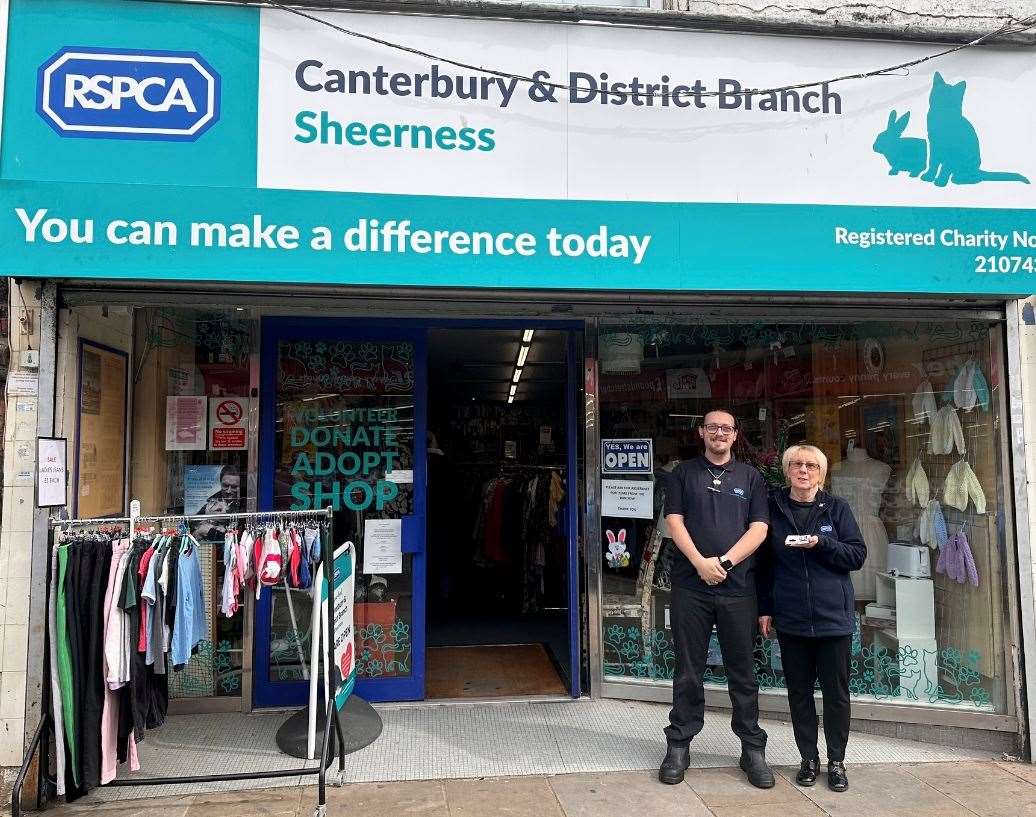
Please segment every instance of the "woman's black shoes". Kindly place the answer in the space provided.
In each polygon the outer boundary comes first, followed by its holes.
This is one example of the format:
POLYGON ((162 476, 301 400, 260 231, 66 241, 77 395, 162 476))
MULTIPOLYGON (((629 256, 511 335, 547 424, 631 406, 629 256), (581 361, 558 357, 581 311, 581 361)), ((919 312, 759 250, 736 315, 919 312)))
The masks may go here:
MULTIPOLYGON (((843 792, 847 790, 849 785, 845 768, 843 762, 831 761, 828 764, 828 785, 831 790, 837 792, 843 792)), ((800 767, 795 779, 797 784, 804 787, 812 787, 817 781, 819 766, 819 758, 800 761, 800 767)))
POLYGON ((843 762, 834 761, 828 762, 828 785, 831 790, 837 792, 843 792, 848 789, 849 784, 845 768, 843 762))
POLYGON ((668 745, 666 755, 659 769, 659 780, 663 783, 673 785, 681 783, 684 779, 685 772, 689 766, 689 747, 685 746, 681 747, 668 745))
POLYGON ((806 787, 811 787, 816 784, 819 766, 819 758, 815 758, 810 760, 802 760, 800 764, 800 768, 796 776, 796 783, 801 786, 806 787))

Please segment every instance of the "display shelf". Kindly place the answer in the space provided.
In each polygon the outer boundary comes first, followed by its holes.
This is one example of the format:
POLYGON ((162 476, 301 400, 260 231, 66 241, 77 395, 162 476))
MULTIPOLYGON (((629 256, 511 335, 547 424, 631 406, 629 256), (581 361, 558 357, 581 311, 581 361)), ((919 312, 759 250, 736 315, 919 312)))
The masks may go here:
MULTIPOLYGON (((898 666, 897 678, 912 678, 915 671, 928 671, 927 663, 938 655, 938 646, 935 635, 934 583, 931 578, 914 578, 878 573, 876 577, 876 597, 875 604, 891 608, 895 617, 873 630, 873 646, 887 651, 898 666), (908 666, 906 656, 910 656, 908 666)), ((906 694, 914 682, 900 684, 899 694, 906 694)))

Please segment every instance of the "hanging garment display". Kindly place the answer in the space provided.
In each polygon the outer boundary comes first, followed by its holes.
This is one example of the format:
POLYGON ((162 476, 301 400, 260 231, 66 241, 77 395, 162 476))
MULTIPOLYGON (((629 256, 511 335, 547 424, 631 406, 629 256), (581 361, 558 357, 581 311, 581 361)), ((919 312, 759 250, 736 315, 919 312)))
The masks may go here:
POLYGON ((127 663, 118 646, 129 643, 128 631, 111 609, 118 597, 117 575, 125 570, 124 558, 130 547, 123 529, 105 528, 97 531, 61 537, 55 548, 57 572, 53 621, 48 618, 49 636, 55 644, 56 671, 58 694, 51 703, 56 737, 60 733, 62 741, 55 746, 62 755, 63 781, 59 784, 68 800, 74 800, 108 779, 117 758, 129 759, 133 768, 137 766, 135 748, 119 742, 120 700, 116 701, 112 683, 117 689, 127 663))
POLYGON ((960 460, 951 467, 944 482, 943 502, 947 505, 963 512, 967 510, 969 499, 973 501, 977 514, 984 514, 986 510, 986 497, 976 474, 969 464, 964 460, 960 460))
POLYGON ((955 446, 962 457, 966 453, 966 449, 962 427, 955 408, 951 405, 945 405, 939 409, 931 426, 931 434, 929 438, 929 453, 940 455, 946 455, 951 454, 955 446))
POLYGON ((932 499, 920 516, 917 525, 919 538, 922 543, 933 549, 944 547, 948 540, 948 534, 946 522, 939 500, 932 499))
POLYGON ((927 475, 919 458, 914 460, 905 478, 905 489, 907 498, 912 504, 923 508, 927 506, 930 498, 930 485, 927 475))
POLYGON ((957 372, 952 385, 953 401, 956 406, 968 412, 979 406, 983 409, 988 409, 990 404, 990 394, 988 384, 977 361, 973 358, 965 362, 957 372))
POLYGON ((521 466, 508 467, 506 475, 499 474, 487 480, 479 489, 480 500, 474 533, 476 564, 494 566, 499 571, 511 571, 518 575, 522 612, 527 613, 542 609, 548 563, 563 564, 565 558, 562 533, 566 526, 565 481, 559 469, 549 467, 521 466))
MULTIPOLYGON (((126 527, 73 528, 66 523, 55 532, 51 594, 48 604, 48 624, 51 647, 51 713, 57 748, 57 790, 71 801, 114 779, 120 764, 139 769, 137 744, 144 740, 146 731, 163 725, 168 707, 168 673, 183 671, 209 632, 199 549, 209 545, 198 542, 183 522, 175 529, 136 528, 131 541, 126 527)), ((240 533, 234 524, 223 539, 224 576, 219 609, 230 617, 240 611, 250 577, 261 575, 256 592, 275 578, 297 588, 312 582, 313 560, 320 558, 320 532, 292 521, 276 520, 240 533), (290 547, 290 571, 284 570, 280 542, 290 547), (263 563, 255 563, 256 543, 263 563)))
POLYGON ((937 406, 932 384, 928 379, 924 379, 919 385, 912 396, 911 401, 913 413, 915 417, 924 417, 931 427, 934 423, 937 410, 937 406))
POLYGON ((950 539, 945 547, 941 549, 937 563, 936 571, 947 576, 956 582, 962 584, 969 583, 974 587, 978 587, 979 579, 976 565, 970 545, 962 525, 959 531, 950 539))
POLYGON ((63 749, 65 736, 63 714, 62 687, 59 681, 57 642, 57 611, 58 563, 58 548, 53 548, 51 554, 50 586, 49 591, 47 627, 51 636, 48 640, 49 644, 50 687, 52 706, 52 720, 55 738, 55 747, 56 772, 55 779, 57 796, 65 796, 65 753, 63 749))

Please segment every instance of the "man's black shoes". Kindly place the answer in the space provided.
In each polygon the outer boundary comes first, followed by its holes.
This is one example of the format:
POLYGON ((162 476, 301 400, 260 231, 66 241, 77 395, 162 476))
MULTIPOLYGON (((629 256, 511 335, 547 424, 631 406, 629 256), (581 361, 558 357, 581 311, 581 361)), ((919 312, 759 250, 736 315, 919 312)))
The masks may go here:
POLYGON ((686 770, 689 766, 689 747, 685 746, 681 747, 668 745, 666 755, 659 769, 659 780, 663 783, 673 785, 681 783, 684 779, 686 770))
POLYGON ((772 771, 767 764, 763 750, 743 748, 739 766, 745 773, 750 783, 755 787, 765 789, 772 788, 775 784, 775 779, 772 771))
POLYGON ((828 762, 828 785, 831 790, 837 792, 843 792, 848 789, 849 784, 845 768, 843 762, 833 761, 828 762))
POLYGON ((816 782, 818 774, 819 764, 819 757, 814 759, 801 761, 799 770, 796 776, 796 783, 801 786, 806 787, 812 787, 816 782))

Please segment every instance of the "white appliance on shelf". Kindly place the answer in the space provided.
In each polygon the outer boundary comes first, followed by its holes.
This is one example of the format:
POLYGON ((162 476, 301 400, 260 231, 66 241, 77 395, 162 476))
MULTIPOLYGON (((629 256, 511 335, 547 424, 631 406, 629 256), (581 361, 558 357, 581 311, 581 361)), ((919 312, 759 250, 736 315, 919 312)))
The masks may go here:
POLYGON ((897 541, 887 544, 887 556, 886 571, 889 575, 916 578, 931 578, 930 547, 897 541))

